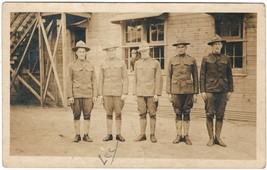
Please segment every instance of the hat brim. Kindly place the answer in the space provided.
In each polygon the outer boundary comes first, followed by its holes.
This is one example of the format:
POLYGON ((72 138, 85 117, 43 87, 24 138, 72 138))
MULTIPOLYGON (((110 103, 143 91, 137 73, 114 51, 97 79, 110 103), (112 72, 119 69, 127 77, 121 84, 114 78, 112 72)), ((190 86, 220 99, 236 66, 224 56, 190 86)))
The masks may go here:
POLYGON ((188 43, 184 42, 186 43, 178 43, 172 44, 172 46, 185 45, 190 45, 192 43, 188 43))
POLYGON ((87 51, 90 51, 90 48, 86 47, 74 47, 73 46, 72 51, 75 51, 76 52, 78 48, 83 48, 87 51))
POLYGON ((137 50, 138 52, 148 50, 154 47, 148 47, 146 48, 141 48, 137 50))
POLYGON ((118 48, 120 46, 108 46, 110 47, 106 47, 101 50, 105 51, 112 48, 118 48))
POLYGON ((227 41, 225 40, 217 40, 219 41, 215 41, 209 42, 206 44, 211 45, 217 42, 220 42, 225 43, 227 41))

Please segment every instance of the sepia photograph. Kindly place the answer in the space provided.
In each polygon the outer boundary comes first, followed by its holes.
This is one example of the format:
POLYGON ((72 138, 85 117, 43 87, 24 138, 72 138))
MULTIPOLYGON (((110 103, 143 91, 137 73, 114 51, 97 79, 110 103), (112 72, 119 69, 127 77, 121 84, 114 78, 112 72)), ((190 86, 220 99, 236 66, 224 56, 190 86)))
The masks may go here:
POLYGON ((2 163, 4 167, 16 167, 25 168, 29 167, 90 168, 266 168, 266 140, 265 79, 266 61, 265 36, 266 8, 264 4, 198 3, 55 3, 5 2, 2 6, 3 92, 3 156, 2 163))

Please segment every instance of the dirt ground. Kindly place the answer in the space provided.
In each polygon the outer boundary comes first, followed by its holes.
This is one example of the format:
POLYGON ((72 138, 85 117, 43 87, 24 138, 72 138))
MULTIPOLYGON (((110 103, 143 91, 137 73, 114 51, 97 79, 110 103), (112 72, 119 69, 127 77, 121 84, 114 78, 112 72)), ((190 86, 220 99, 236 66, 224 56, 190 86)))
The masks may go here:
MULTIPOLYGON (((128 112, 124 109, 123 117, 122 134, 127 141, 123 143, 115 140, 108 142, 101 141, 106 135, 106 118, 104 110, 101 106, 95 106, 92 113, 90 135, 94 142, 90 143, 82 142, 76 143, 72 142, 74 135, 72 111, 69 107, 68 109, 53 107, 44 107, 34 106, 16 105, 11 107, 11 127, 10 154, 20 156, 63 156, 98 157, 105 154, 109 149, 113 150, 117 144, 116 157, 131 158, 143 158, 194 159, 209 159, 250 160, 256 159, 256 123, 235 121, 225 121, 222 133, 222 138, 227 145, 226 149, 215 144, 213 147, 207 147, 208 135, 204 118, 191 118, 190 136, 193 146, 187 146, 184 142, 177 144, 172 144, 175 134, 174 115, 168 115, 158 114, 157 119, 156 136, 159 142, 155 143, 151 143, 149 139, 141 142, 133 142, 139 133, 139 118, 137 112, 128 112)), ((113 124, 113 132, 115 132, 115 124, 113 124)), ((149 134, 149 123, 147 129, 147 134, 149 134)))

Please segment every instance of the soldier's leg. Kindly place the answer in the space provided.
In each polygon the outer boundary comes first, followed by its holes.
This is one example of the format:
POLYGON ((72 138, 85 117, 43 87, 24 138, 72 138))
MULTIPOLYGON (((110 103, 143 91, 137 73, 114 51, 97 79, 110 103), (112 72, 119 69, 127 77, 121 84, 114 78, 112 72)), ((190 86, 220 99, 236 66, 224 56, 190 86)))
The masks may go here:
POLYGON ((180 94, 174 94, 173 96, 172 94, 173 105, 174 111, 176 115, 175 118, 175 123, 176 127, 177 135, 173 142, 175 144, 180 142, 181 140, 182 142, 182 109, 183 111, 182 106, 182 95, 180 94))
POLYGON ((73 108, 72 106, 73 110, 74 122, 74 127, 76 136, 75 137, 74 142, 79 142, 81 140, 80 133, 80 124, 81 108, 80 100, 79 98, 75 98, 74 101, 73 108))
POLYGON ((84 135, 83 140, 87 142, 92 142, 93 140, 89 137, 90 123, 91 113, 94 105, 92 99, 93 98, 83 98, 82 101, 83 105, 82 103, 82 108, 84 119, 84 135))
POLYGON ((226 144, 222 141, 220 137, 222 129, 223 123, 224 114, 227 102, 227 93, 218 93, 218 96, 216 97, 217 103, 215 111, 216 117, 215 134, 215 138, 214 143, 219 144, 221 146, 226 147, 226 144))
POLYGON ((150 136, 151 142, 155 143, 156 141, 157 143, 157 140, 155 136, 156 120, 156 115, 158 104, 158 102, 154 102, 153 99, 153 97, 147 97, 147 105, 150 118, 150 136))
POLYGON ((104 141, 108 141, 113 140, 112 132, 113 122, 113 115, 114 105, 112 96, 105 96, 103 97, 104 103, 105 104, 103 104, 106 111, 107 119, 107 136, 102 140, 104 141))
POLYGON ((190 119, 190 111, 193 106, 193 94, 185 94, 183 95, 184 97, 184 101, 183 110, 184 116, 183 123, 184 135, 185 143, 188 145, 192 145, 191 141, 190 141, 189 137, 188 133, 189 135, 190 119))
POLYGON ((209 140, 207 144, 209 146, 213 146, 214 144, 214 138, 213 121, 215 109, 215 102, 214 93, 206 93, 207 97, 207 100, 205 102, 206 120, 206 124, 209 136, 209 140))
POLYGON ((121 133, 122 117, 122 110, 124 106, 124 102, 125 101, 121 100, 121 96, 115 96, 113 97, 114 101, 113 99, 114 105, 114 111, 116 116, 115 120, 116 118, 116 140, 118 140, 122 142, 126 141, 125 140, 122 136, 121 133))
POLYGON ((134 141, 141 141, 146 140, 146 134, 145 136, 147 121, 146 117, 147 111, 147 99, 144 97, 142 97, 138 96, 137 98, 138 108, 140 119, 140 134, 136 140, 134 141))

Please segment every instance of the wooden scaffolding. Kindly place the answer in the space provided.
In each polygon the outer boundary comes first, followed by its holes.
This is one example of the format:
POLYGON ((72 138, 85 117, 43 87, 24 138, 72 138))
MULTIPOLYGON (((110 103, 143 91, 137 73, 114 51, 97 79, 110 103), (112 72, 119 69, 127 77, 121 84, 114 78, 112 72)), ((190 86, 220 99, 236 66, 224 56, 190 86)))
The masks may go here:
MULTIPOLYGON (((66 37, 67 21, 66 17, 67 13, 27 13, 13 13, 11 18, 10 27, 11 28, 10 35, 10 70, 11 74, 10 79, 10 87, 18 91, 19 89, 16 85, 16 81, 23 85, 27 89, 37 98, 42 107, 48 97, 51 101, 56 101, 58 95, 61 103, 65 108, 67 105, 66 88, 67 84, 66 79, 67 67, 69 62, 67 56, 68 56, 66 46, 66 37), (55 60, 57 56, 58 46, 61 39, 62 43, 62 69, 62 78, 59 77, 57 65, 55 60), (29 55, 29 48, 36 48, 38 57, 30 67, 27 67, 28 61, 25 61, 26 55, 29 55), (56 86, 56 93, 51 92, 48 87, 51 82, 51 78, 52 76, 56 86), (57 36, 51 44, 51 40, 52 34, 57 36), (23 78, 26 73, 27 79, 23 78), (51 32, 56 30, 56 34, 51 32)), ((90 14, 86 14, 81 17, 89 20, 90 14)), ((77 14, 69 14, 74 16, 77 14)))

